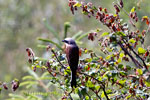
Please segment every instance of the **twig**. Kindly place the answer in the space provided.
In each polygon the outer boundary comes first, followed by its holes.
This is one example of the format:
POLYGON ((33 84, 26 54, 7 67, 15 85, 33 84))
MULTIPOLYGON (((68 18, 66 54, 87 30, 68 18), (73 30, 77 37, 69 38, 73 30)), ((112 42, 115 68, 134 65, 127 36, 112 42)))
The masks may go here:
MULTIPOLYGON (((95 78, 85 73, 80 72, 78 73, 83 74, 94 79, 95 80, 100 84, 101 84, 104 92, 104 94, 107 99, 107 100, 111 100, 108 98, 108 96, 105 90, 105 86, 102 82, 95 78)), ((64 66, 60 61, 57 56, 54 50, 52 48, 51 51, 52 52, 59 63, 63 68, 67 68, 65 67, 64 66)))
POLYGON ((118 43, 119 45, 125 53, 129 56, 136 66, 136 67, 141 68, 142 68, 142 65, 135 59, 134 58, 127 50, 126 47, 125 49, 121 42, 120 40, 118 43))
MULTIPOLYGON (((129 45, 128 44, 129 49, 139 58, 140 58, 140 59, 143 63, 144 66, 147 70, 147 66, 143 59, 139 56, 133 48, 129 45)), ((126 44, 127 44, 124 40, 122 41, 126 44)))
MULTIPOLYGON (((130 16, 123 7, 122 9, 119 4, 117 3, 116 3, 118 7, 124 11, 125 13, 129 18, 131 25, 133 25, 133 28, 134 26, 137 30, 137 28, 133 21, 130 17, 130 16)), ((119 0, 117 0, 117 1, 118 1, 119 0)))
POLYGON ((95 80, 100 84, 102 85, 102 88, 104 92, 104 94, 107 99, 108 100, 110 100, 105 90, 105 85, 103 84, 104 83, 95 78, 85 73, 79 72, 80 74, 84 74, 86 76, 90 77, 95 80))
POLYGON ((96 93, 92 88, 88 88, 93 91, 99 99, 100 100, 102 100, 100 96, 99 97, 98 93, 96 93))
POLYGON ((66 69, 66 68, 61 62, 58 58, 54 50, 52 48, 51 51, 54 55, 57 60, 61 66, 62 68, 66 69))
POLYGON ((68 94, 71 100, 73 100, 73 97, 72 99, 71 94, 73 91, 73 90, 68 94))
MULTIPOLYGON (((39 80, 38 81, 40 85, 41 86, 45 89, 48 94, 49 90, 43 82, 44 81, 39 80)), ((52 94, 51 97, 54 99, 52 100, 56 100, 56 99, 52 94)))

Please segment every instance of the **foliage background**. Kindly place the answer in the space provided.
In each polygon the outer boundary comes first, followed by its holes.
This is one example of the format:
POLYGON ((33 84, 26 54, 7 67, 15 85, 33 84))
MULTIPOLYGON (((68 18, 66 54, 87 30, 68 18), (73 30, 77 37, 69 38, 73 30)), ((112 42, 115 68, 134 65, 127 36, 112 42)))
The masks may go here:
MULTIPOLYGON (((4 82, 10 82, 12 79, 17 78, 21 80, 22 76, 28 75, 27 68, 27 58, 25 50, 28 47, 32 47, 37 56, 46 56, 44 55, 43 54, 44 50, 39 48, 38 50, 36 45, 40 42, 38 40, 37 42, 37 37, 49 38, 50 39, 56 42, 58 42, 57 40, 46 27, 43 22, 43 18, 47 19, 48 24, 57 32, 58 32, 60 37, 63 37, 64 31, 64 23, 66 22, 70 22, 71 24, 71 28, 69 29, 68 36, 72 37, 71 36, 82 30, 83 33, 87 32, 93 29, 100 28, 104 33, 108 29, 101 24, 100 24, 93 18, 90 19, 79 12, 78 13, 77 11, 75 15, 72 15, 68 6, 67 1, 59 0, 0 0, 0 70, 0 81, 4 82)), ((139 18, 141 19, 144 15, 150 16, 150 8, 150 4, 149 0, 123 0, 124 2, 125 8, 129 13, 131 9, 134 5, 137 9, 137 13, 139 18)), ((92 1, 96 6, 100 5, 103 7, 108 8, 109 11, 115 13, 113 9, 114 9, 112 3, 114 0, 89 0, 87 1, 92 1)), ((89 49, 93 48, 94 46, 95 50, 95 51, 99 53, 99 49, 97 46, 97 44, 90 41, 86 38, 85 38, 81 41, 87 41, 82 45, 78 45, 81 47, 85 47, 89 49)), ((0 95, 0 99, 4 99, 8 98, 8 91, 4 90, 0 95)), ((123 13, 121 13, 122 17, 124 21, 128 20, 128 16, 127 16, 123 13)), ((144 23, 144 25, 140 24, 138 24, 138 26, 141 30, 146 27, 144 23)), ((14 93, 16 94, 20 93, 24 88, 20 88, 14 93)), ((149 41, 150 40, 146 40, 146 46, 148 45, 149 41)), ((147 39, 149 38, 149 35, 147 35, 147 39)), ((9 91, 10 94, 13 91, 9 91)))

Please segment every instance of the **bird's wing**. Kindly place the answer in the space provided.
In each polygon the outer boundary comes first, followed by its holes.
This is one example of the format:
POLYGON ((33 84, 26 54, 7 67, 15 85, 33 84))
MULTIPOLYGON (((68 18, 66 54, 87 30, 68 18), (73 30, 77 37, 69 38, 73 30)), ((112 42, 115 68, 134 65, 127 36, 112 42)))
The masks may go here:
POLYGON ((76 46, 68 46, 67 49, 67 53, 66 51, 68 62, 70 67, 73 68, 77 69, 79 58, 79 48, 76 46))

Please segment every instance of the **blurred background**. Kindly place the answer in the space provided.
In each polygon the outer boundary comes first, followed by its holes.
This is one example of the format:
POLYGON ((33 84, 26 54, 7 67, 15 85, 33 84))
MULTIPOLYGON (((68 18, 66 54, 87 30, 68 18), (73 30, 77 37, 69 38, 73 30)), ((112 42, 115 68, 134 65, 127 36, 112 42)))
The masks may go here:
MULTIPOLYGON (((75 15, 72 15, 72 14, 69 7, 68 6, 68 1, 66 0, 0 0, 0 81, 5 82, 10 82, 15 78, 19 79, 20 81, 23 76, 28 74, 26 70, 27 66, 27 61, 26 48, 28 47, 32 48, 36 55, 42 57, 45 50, 39 48, 38 49, 37 44, 41 43, 36 39, 39 37, 51 39, 52 41, 59 42, 56 38, 47 28, 44 21, 54 30, 59 34, 60 39, 63 39, 64 33, 64 23, 66 22, 70 22, 71 27, 69 29, 67 38, 68 37, 70 37, 77 33, 81 31, 81 32, 85 33, 98 28, 102 29, 102 33, 103 32, 107 31, 107 28, 105 27, 94 18, 89 19, 89 18, 81 13, 81 10, 75 12, 75 15)), ((129 13, 132 8, 134 5, 137 9, 136 10, 139 18, 139 22, 136 24, 140 30, 141 31, 147 28, 148 27, 144 24, 146 23, 141 23, 140 19, 145 15, 150 17, 150 4, 149 0, 123 0, 124 4, 124 9, 129 13)), ((108 12, 115 14, 115 11, 113 6, 113 2, 115 1, 116 3, 116 0, 85 0, 86 1, 92 1, 93 4, 97 6, 101 6, 108 9, 108 12)), ((81 47, 85 47, 89 49, 94 47, 96 51, 100 49, 99 48, 97 44, 88 40, 87 37, 82 40, 87 42, 79 46, 81 47)), ((4 99, 8 98, 8 92, 4 90, 0 95, 0 99, 4 99)), ((128 16, 123 12, 121 12, 120 16, 122 16, 123 20, 128 22, 128 16)), ((146 47, 150 41, 146 39, 146 45, 145 43, 146 47)), ((16 93, 19 93, 22 89, 23 88, 19 88, 16 93)), ((149 36, 148 34, 147 39, 149 36)))

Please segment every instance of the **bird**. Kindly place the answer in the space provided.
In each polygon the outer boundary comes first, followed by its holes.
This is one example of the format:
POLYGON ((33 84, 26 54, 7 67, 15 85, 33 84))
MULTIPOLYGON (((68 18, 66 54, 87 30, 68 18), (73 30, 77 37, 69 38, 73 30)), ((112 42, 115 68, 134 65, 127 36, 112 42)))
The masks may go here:
POLYGON ((68 63, 70 67, 71 71, 71 86, 72 88, 77 86, 76 78, 76 74, 78 66, 79 58, 79 49, 75 41, 76 40, 74 40, 71 38, 66 38, 63 40, 61 41, 65 43, 65 51, 68 63))

